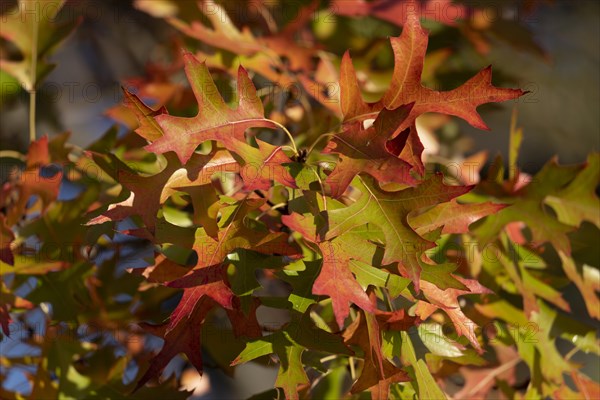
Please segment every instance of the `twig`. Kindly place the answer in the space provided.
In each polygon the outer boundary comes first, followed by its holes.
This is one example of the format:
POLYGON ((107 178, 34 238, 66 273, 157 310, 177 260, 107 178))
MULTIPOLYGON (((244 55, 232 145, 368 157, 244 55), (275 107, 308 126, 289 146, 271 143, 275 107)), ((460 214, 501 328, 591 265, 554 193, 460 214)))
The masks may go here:
POLYGON ((34 142, 37 136, 35 123, 36 121, 36 89, 37 73, 38 43, 38 31, 39 27, 38 25, 37 16, 35 16, 32 25, 32 58, 30 76, 30 83, 31 87, 29 89, 30 98, 29 109, 29 136, 30 142, 34 142))

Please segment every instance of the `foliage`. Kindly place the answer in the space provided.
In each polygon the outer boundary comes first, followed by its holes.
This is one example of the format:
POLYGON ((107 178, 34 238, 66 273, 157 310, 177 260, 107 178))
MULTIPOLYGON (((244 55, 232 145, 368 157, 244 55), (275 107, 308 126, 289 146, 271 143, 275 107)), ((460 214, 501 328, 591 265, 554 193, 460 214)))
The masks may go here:
MULTIPOLYGON (((328 55, 313 68, 314 49, 297 45, 293 37, 309 21, 299 18, 277 34, 261 36, 237 28, 218 5, 203 3, 220 12, 206 14, 213 27, 168 16, 168 22, 187 35, 224 51, 207 54, 204 48, 180 55, 194 101, 171 110, 176 93, 188 90, 167 81, 169 96, 151 96, 150 83, 125 91, 125 107, 111 109, 110 116, 136 129, 120 137, 115 127, 84 150, 68 144, 68 134, 33 141, 23 164, 2 187, 0 221, 1 290, 0 315, 5 342, 34 348, 29 354, 3 354, 0 371, 5 379, 19 367, 32 387, 24 395, 3 386, 1 398, 188 398, 177 377, 162 373, 180 353, 201 374, 206 358, 231 375, 236 365, 251 362, 279 364, 274 388, 259 398, 324 398, 446 398, 458 373, 466 383, 452 398, 484 397, 494 386, 507 398, 593 398, 599 387, 572 359, 577 352, 600 354, 594 319, 600 319, 598 256, 600 154, 591 154, 584 165, 563 166, 552 160, 532 178, 519 171, 517 162, 522 133, 512 122, 508 175, 500 158, 487 170, 487 178, 474 185, 444 165, 423 162, 423 147, 416 128, 416 118, 431 112, 460 117, 475 127, 487 129, 476 108, 483 104, 517 99, 526 92, 492 86, 491 67, 484 68, 456 89, 438 92, 423 85, 428 37, 413 8, 408 8, 401 35, 390 39, 394 65, 390 83, 377 100, 363 98, 364 88, 348 51, 339 61, 339 76, 328 55), (281 109, 266 95, 264 80, 299 84, 305 97, 301 118, 320 120, 309 129, 326 133, 319 136, 288 131, 296 104, 281 109), (236 91, 229 94, 216 83, 211 67, 236 75, 236 91), (576 286, 590 318, 576 319, 570 312, 578 307, 562 296, 576 286), (154 336, 164 340, 159 351, 151 344, 154 336), (299 150, 298 137, 313 145, 299 150), (274 309, 286 317, 271 320, 274 309)), ((151 2, 137 1, 139 7, 158 14, 151 2)))

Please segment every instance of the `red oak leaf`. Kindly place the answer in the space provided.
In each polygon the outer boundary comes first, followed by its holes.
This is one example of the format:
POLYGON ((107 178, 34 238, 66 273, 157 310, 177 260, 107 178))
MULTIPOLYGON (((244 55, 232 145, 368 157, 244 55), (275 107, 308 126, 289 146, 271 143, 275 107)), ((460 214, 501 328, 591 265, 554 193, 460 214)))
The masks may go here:
POLYGON ((254 296, 247 314, 242 311, 240 301, 238 297, 234 297, 233 302, 233 307, 225 310, 232 324, 232 328, 235 336, 237 337, 258 338, 262 336, 262 329, 257 319, 256 312, 257 309, 260 305, 260 300, 254 296))
POLYGON ((249 146, 240 146, 235 153, 241 157, 243 161, 243 166, 241 170, 241 176, 244 182, 243 189, 248 191, 257 190, 268 190, 272 185, 271 181, 275 181, 292 188, 297 188, 295 181, 284 165, 293 162, 283 151, 282 146, 274 146, 258 139, 256 139, 259 149, 249 146))
POLYGON ((266 254, 297 255, 299 251, 288 243, 288 235, 281 232, 270 232, 265 229, 256 229, 249 227, 245 224, 244 219, 248 212, 255 210, 264 205, 267 199, 248 198, 235 205, 229 218, 222 217, 219 223, 220 230, 217 238, 209 237, 202 228, 197 230, 193 248, 197 253, 198 261, 194 268, 197 269, 218 264, 224 261, 225 257, 235 249, 246 249, 266 254))
POLYGON ((282 216, 282 222, 291 229, 303 235, 304 238, 316 244, 322 257, 322 263, 320 272, 312 287, 312 293, 316 295, 325 295, 331 297, 334 314, 338 325, 343 330, 345 320, 350 312, 350 303, 354 303, 364 310, 373 313, 376 309, 361 286, 356 280, 350 269, 349 263, 353 256, 353 252, 345 250, 349 247, 342 236, 332 241, 320 241, 316 236, 315 231, 316 227, 314 217, 295 214, 282 216))
POLYGON ((167 329, 169 331, 176 328, 179 323, 190 315, 197 303, 206 297, 210 298, 225 309, 232 309, 234 295, 230 288, 226 285, 226 272, 223 265, 217 265, 196 270, 185 276, 168 283, 167 286, 175 288, 184 288, 184 293, 178 305, 171 315, 167 329))
POLYGON ((164 106, 159 108, 158 110, 154 110, 146 105, 134 94, 123 88, 125 96, 124 105, 136 116, 139 125, 135 130, 136 133, 148 141, 154 141, 160 138, 163 134, 161 127, 156 122, 155 117, 162 114, 168 114, 167 110, 164 106))
POLYGON ((171 316, 169 329, 173 329, 181 320, 185 318, 194 307, 196 302, 206 296, 210 297, 226 309, 231 309, 233 294, 226 283, 226 274, 223 270, 225 260, 228 254, 237 249, 246 249, 265 254, 273 254, 295 256, 299 251, 288 243, 288 237, 284 232, 273 233, 265 229, 259 230, 246 226, 244 219, 249 212, 258 208, 265 203, 265 199, 253 199, 246 199, 232 206, 233 210, 223 210, 218 233, 216 238, 207 235, 203 228, 197 229, 193 249, 198 257, 198 261, 190 273, 168 284, 170 287, 187 288, 178 306, 171 316))
POLYGON ((403 309, 390 312, 381 311, 377 310, 376 317, 379 324, 379 327, 386 331, 394 330, 395 331, 407 331, 411 327, 417 325, 421 320, 417 317, 412 317, 403 309))
POLYGON ((179 190, 190 194, 194 210, 193 221, 202 226, 209 235, 216 236, 218 228, 216 220, 219 207, 217 194, 212 184, 212 177, 218 173, 240 173, 239 163, 224 149, 217 148, 207 155, 195 153, 184 167, 173 153, 166 153, 167 166, 157 174, 149 176, 142 176, 119 168, 118 175, 120 183, 131 192, 131 196, 122 202, 111 205, 103 214, 89 221, 89 225, 103 223, 109 221, 119 221, 132 216, 140 216, 148 229, 154 231, 156 223, 157 213, 160 208, 175 191, 179 190))
POLYGON ((451 288, 444 290, 438 288, 435 284, 422 280, 421 285, 425 296, 430 302, 418 301, 415 313, 423 320, 427 319, 432 313, 439 309, 444 310, 448 315, 452 321, 458 334, 467 337, 473 346, 481 353, 483 351, 477 339, 475 332, 476 324, 463 313, 459 304, 458 297, 467 294, 488 294, 492 292, 475 280, 467 279, 454 275, 454 277, 468 288, 468 290, 463 290, 451 288))
POLYGON ((407 373, 394 365, 384 357, 381 351, 382 343, 380 329, 376 316, 371 313, 359 313, 357 317, 344 333, 345 343, 357 345, 364 350, 364 364, 358 380, 352 385, 351 393, 359 393, 367 390, 371 392, 372 399, 381 400, 385 400, 389 398, 389 391, 391 383, 404 382, 411 380, 407 373))
POLYGON ((161 350, 150 362, 150 366, 137 383, 135 390, 137 390, 144 386, 148 381, 158 376, 167 365, 171 359, 180 353, 184 353, 192 365, 200 372, 203 370, 202 358, 201 335, 203 321, 208 313, 216 306, 215 302, 208 298, 204 298, 203 300, 196 303, 194 308, 190 312, 187 319, 175 327, 175 329, 167 330, 169 323, 165 323, 161 325, 155 326, 147 324, 141 324, 144 329, 155 335, 163 338, 165 342, 161 350))
MULTIPOLYGON (((395 182, 414 186, 416 180, 410 175, 411 165, 390 152, 387 147, 388 140, 397 133, 397 129, 408 116, 414 104, 410 104, 393 110, 382 109, 373 124, 365 128, 366 121, 356 121, 344 124, 342 132, 334 136, 323 152, 328 153, 339 154, 339 159, 336 167, 326 180, 331 188, 331 195, 336 198, 341 196, 356 175, 361 172, 367 173, 382 182, 395 182)), ((404 148, 408 135, 408 130, 405 134, 396 136, 400 141, 396 140, 391 148, 404 148)))
POLYGON ((16 192, 16 202, 9 205, 6 217, 6 223, 9 227, 13 225, 24 215, 29 199, 34 195, 40 197, 42 204, 42 212, 44 212, 47 208, 58 196, 60 185, 62 180, 63 172, 59 171, 51 177, 42 175, 41 168, 50 164, 50 159, 47 135, 31 143, 28 151, 26 167, 23 171, 14 170, 12 180, 1 192, 2 196, 0 200, 0 204, 7 204, 8 199, 3 198, 13 192, 16 192))
MULTIPOLYGON (((272 121, 265 119, 262 103, 256 94, 256 89, 244 68, 240 66, 238 73, 237 87, 238 103, 235 109, 230 108, 221 96, 213 80, 205 63, 201 62, 190 53, 184 53, 185 71, 199 106, 198 114, 191 118, 177 117, 164 114, 155 117, 156 121, 163 131, 163 136, 146 146, 147 150, 157 153, 172 151, 176 153, 183 164, 187 162, 199 144, 208 140, 216 140, 220 142, 229 150, 235 153, 239 150, 249 146, 246 142, 244 133, 247 128, 254 127, 277 127, 272 121)), ((248 159, 250 163, 256 160, 248 159)))
POLYGON ((396 156, 405 161, 412 166, 414 171, 421 177, 424 173, 425 169, 422 159, 422 154, 424 150, 424 146, 419 137, 415 123, 413 123, 410 127, 404 130, 393 139, 388 141, 386 145, 387 150, 396 156))
POLYGON ((136 96, 128 94, 129 104, 137 115, 141 125, 136 132, 152 142, 146 149, 158 154, 174 151, 182 164, 186 164, 200 143, 210 140, 216 140, 241 160, 243 166, 242 173, 247 190, 263 189, 269 187, 272 180, 296 188, 293 178, 282 165, 293 162, 283 152, 281 147, 271 145, 258 140, 258 149, 246 143, 245 133, 246 129, 259 127, 278 128, 276 123, 264 117, 263 105, 256 93, 256 89, 244 68, 240 66, 238 71, 237 90, 238 100, 236 109, 229 108, 220 94, 205 63, 201 62, 190 53, 185 53, 184 57, 186 74, 198 103, 199 111, 195 117, 187 118, 172 116, 161 110, 154 111, 139 101, 136 96))
POLYGON ((404 104, 415 103, 407 119, 399 126, 399 131, 409 128, 418 115, 428 112, 436 112, 460 117, 476 128, 489 129, 475 109, 480 105, 491 102, 499 102, 517 98, 525 93, 521 90, 497 88, 491 84, 491 67, 485 68, 463 85, 450 91, 440 92, 421 86, 421 77, 428 40, 427 32, 421 28, 417 13, 409 7, 407 19, 400 37, 390 39, 395 58, 395 64, 392 81, 388 90, 380 100, 374 103, 366 103, 362 98, 352 61, 348 52, 343 56, 340 74, 341 106, 345 121, 362 120, 372 118, 383 108, 394 109, 404 104))
POLYGON ((571 371, 571 376, 576 386, 580 393, 584 395, 586 399, 595 399, 600 398, 600 384, 581 373, 575 371, 571 371))
POLYGON ((349 303, 351 302, 368 312, 374 312, 375 308, 361 286, 354 277, 349 267, 350 256, 343 252, 341 241, 334 240, 323 242, 318 244, 320 250, 323 257, 322 267, 320 273, 313 286, 313 293, 319 295, 326 295, 331 298, 334 312, 338 326, 342 329, 344 325, 344 321, 349 314, 349 303))
POLYGON ((216 237, 218 232, 217 217, 219 208, 218 197, 211 179, 217 174, 222 173, 227 174, 240 172, 240 166, 230 153, 223 149, 217 148, 207 155, 195 153, 185 166, 175 171, 169 178, 163 187, 159 203, 164 203, 175 191, 182 191, 190 195, 194 211, 193 216, 194 223, 203 227, 206 233, 212 237, 216 237))
MULTIPOLYGON (((198 39, 211 46, 224 49, 236 54, 245 55, 253 54, 261 50, 261 45, 259 44, 249 28, 245 28, 241 31, 235 26, 223 8, 218 4, 209 0, 198 2, 198 7, 209 21, 212 26, 208 26, 198 21, 194 21, 190 24, 182 20, 175 18, 168 18, 169 22, 188 36, 198 39)), ((135 6, 153 15, 152 2, 147 2, 143 3, 139 2, 135 6)))
POLYGON ((161 254, 158 254, 155 259, 155 264, 144 269, 143 274, 149 281, 154 282, 163 283, 175 280, 185 275, 189 272, 189 268, 180 265, 161 254))
POLYGON ((191 274, 169 283, 167 286, 184 288, 184 294, 178 305, 171 315, 169 321, 158 326, 143 324, 145 329, 157 336, 163 337, 165 342, 159 354, 152 359, 149 368, 137 384, 136 390, 142 386, 151 379, 158 376, 172 358, 179 353, 184 353, 200 374, 202 373, 201 342, 201 333, 204 320, 208 312, 219 305, 225 309, 230 320, 236 337, 244 336, 250 338, 256 338, 262 336, 262 331, 255 314, 260 302, 255 298, 246 314, 242 311, 239 298, 235 297, 225 282, 226 272, 222 265, 196 270, 191 274))
POLYGON ((423 212, 409 215, 409 224, 414 227, 417 233, 422 234, 432 231, 443 226, 442 234, 453 233, 457 234, 469 232, 469 225, 476 221, 489 215, 494 214, 506 207, 504 204, 497 204, 489 202, 481 203, 461 204, 454 199, 449 202, 441 204, 423 212))
POLYGON ((211 184, 213 176, 220 173, 227 174, 240 174, 240 166, 226 149, 216 148, 209 155, 197 154, 193 155, 185 166, 175 171, 164 186, 161 196, 161 202, 163 202, 176 191, 191 187, 211 184))
POLYGON ((156 223, 157 213, 161 206, 161 195, 164 186, 175 171, 181 167, 181 165, 175 156, 166 154, 167 165, 160 173, 150 176, 142 176, 122 169, 118 171, 118 180, 125 188, 131 192, 130 197, 120 203, 111 205, 108 210, 101 215, 89 221, 88 225, 100 224, 109 221, 119 221, 132 216, 140 216, 145 225, 149 230, 153 231, 156 223))
POLYGON ((499 364, 498 366, 485 368, 477 367, 475 368, 466 366, 460 367, 460 373, 464 376, 465 382, 464 386, 453 397, 458 400, 461 399, 487 398, 489 393, 496 383, 496 379, 488 379, 492 376, 504 380, 513 385, 516 379, 516 366, 520 359, 518 353, 513 347, 495 346, 496 354, 499 364))

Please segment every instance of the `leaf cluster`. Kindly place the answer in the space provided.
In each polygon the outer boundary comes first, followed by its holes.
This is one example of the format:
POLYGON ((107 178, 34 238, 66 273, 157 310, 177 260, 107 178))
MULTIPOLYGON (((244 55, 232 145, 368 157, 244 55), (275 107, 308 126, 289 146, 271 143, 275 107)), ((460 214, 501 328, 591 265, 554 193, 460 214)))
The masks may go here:
MULTIPOLYGON (((115 127, 85 149, 67 144, 68 135, 36 140, 0 192, 1 325, 7 347, 24 344, 36 350, 31 354, 7 353, 0 366, 3 377, 21 366, 31 387, 25 398, 186 398, 190 393, 177 391, 179 380, 165 372, 181 354, 200 375, 204 368, 221 368, 230 375, 242 363, 278 364, 274 388, 254 398, 343 398, 400 399, 486 396, 493 387, 507 398, 573 398, 598 393, 598 386, 574 360, 580 353, 600 354, 594 321, 599 319, 600 264, 595 246, 600 230, 599 204, 600 156, 592 153, 584 165, 563 166, 552 160, 532 178, 517 170, 517 160, 522 134, 513 120, 508 175, 499 158, 479 183, 435 171, 445 166, 422 162, 424 148, 417 131, 417 118, 432 112, 459 117, 477 128, 487 128, 477 110, 480 105, 517 99, 524 91, 493 86, 489 66, 452 91, 436 91, 422 84, 428 37, 414 10, 406 12, 401 36, 390 38, 394 64, 391 82, 376 101, 367 100, 349 51, 340 59, 337 93, 323 92, 323 75, 309 63, 313 50, 291 45, 293 35, 306 21, 290 23, 281 35, 261 36, 237 28, 217 5, 210 5, 221 12, 206 14, 213 27, 169 17, 168 22, 192 38, 239 55, 232 65, 221 58, 224 53, 184 52, 181 57, 192 97, 190 114, 168 108, 172 95, 150 106, 148 85, 136 94, 125 89, 124 107, 110 110, 113 117, 136 127, 121 137, 115 127), (303 150, 273 104, 254 83, 262 78, 301 83, 304 91, 314 95, 302 111, 335 120, 338 128, 314 139, 312 147, 303 150), (227 97, 214 79, 211 66, 235 74, 235 94, 227 97), (575 304, 563 295, 576 287, 587 318, 574 318, 575 304), (451 388, 457 375, 465 380, 459 391, 451 388)), ((18 391, 2 387, 2 398, 24 398, 18 391)), ((186 90, 168 82, 169 93, 186 90)))

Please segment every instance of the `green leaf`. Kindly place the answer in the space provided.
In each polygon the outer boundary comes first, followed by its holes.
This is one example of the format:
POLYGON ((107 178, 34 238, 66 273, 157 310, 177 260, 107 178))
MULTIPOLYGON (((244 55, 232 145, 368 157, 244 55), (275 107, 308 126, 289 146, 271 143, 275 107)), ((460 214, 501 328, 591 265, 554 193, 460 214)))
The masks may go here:
POLYGON ((282 388, 288 400, 299 400, 298 389, 297 391, 298 385, 304 385, 310 382, 304 369, 301 356, 304 350, 301 346, 293 345, 285 346, 285 351, 279 354, 281 366, 274 386, 282 388))
POLYGON ((409 279, 401 277, 397 275, 389 273, 381 269, 373 267, 361 261, 352 260, 350 263, 350 267, 356 278, 361 285, 366 288, 369 285, 388 289, 389 293, 392 298, 398 297, 402 291, 406 289, 411 282, 409 279))
POLYGON ((236 358, 232 363, 232 365, 236 365, 248 362, 257 358, 274 353, 273 338, 269 337, 267 339, 255 340, 247 343, 244 349, 236 358))
POLYGON ((418 326, 419 336, 425 345, 433 354, 445 357, 459 357, 463 356, 464 346, 450 339, 443 334, 441 325, 434 323, 423 323, 418 326))
POLYGON ((521 127, 517 128, 516 124, 517 120, 517 108, 515 107, 512 114, 510 130, 509 139, 509 151, 508 160, 509 176, 509 180, 512 181, 518 176, 518 168, 517 164, 518 156, 521 145, 523 138, 523 131, 521 127))
POLYGON ((343 354, 353 354, 343 343, 340 337, 327 332, 316 327, 312 324, 307 314, 294 313, 294 317, 292 321, 285 329, 268 336, 247 343, 245 348, 231 364, 235 365, 246 362, 262 356, 274 353, 278 355, 280 362, 279 371, 275 386, 283 389, 288 399, 298 399, 297 386, 309 383, 302 361, 302 353, 307 349, 343 354))
POLYGON ((550 194, 545 200, 546 204, 550 205, 557 213, 559 221, 566 224, 576 226, 580 226, 583 221, 587 221, 591 222, 600 228, 600 200, 596 194, 596 189, 600 183, 600 153, 592 153, 589 156, 585 167, 568 185, 557 192, 550 194))
POLYGON ((28 1, 20 0, 15 8, 4 12, 2 19, 3 28, 0 32, 0 37, 12 42, 19 50, 22 56, 22 60, 16 61, 5 59, 0 59, 0 68, 16 78, 25 89, 29 91, 34 89, 40 80, 44 77, 53 69, 55 65, 46 63, 45 56, 71 33, 75 26, 79 23, 79 19, 70 18, 67 23, 57 24, 57 16, 66 0, 56 0, 52 3, 48 3, 38 0, 28 1), (35 72, 31 71, 34 57, 37 61, 37 67, 35 72))
POLYGON ((404 275, 412 279, 418 291, 419 285, 419 279, 421 270, 420 257, 424 251, 435 246, 435 244, 423 238, 408 224, 407 219, 408 214, 415 210, 448 201, 469 191, 470 187, 456 186, 447 186, 443 184, 441 175, 436 175, 425 181, 416 187, 393 192, 382 190, 373 179, 367 176, 355 179, 353 184, 361 193, 360 197, 355 203, 345 208, 321 213, 326 221, 326 229, 321 234, 328 240, 341 235, 356 227, 369 223, 376 225, 383 231, 385 238, 385 249, 382 264, 398 263, 404 275))
POLYGON ((92 303, 89 292, 86 286, 86 281, 92 273, 92 266, 90 263, 80 262, 63 271, 49 272, 44 275, 39 275, 37 286, 26 298, 30 301, 36 304, 47 302, 52 305, 52 318, 56 321, 73 321, 84 320, 86 311, 92 310, 92 303))
POLYGON ((417 359, 411 339, 407 332, 402 332, 402 357, 412 368, 412 375, 416 385, 416 391, 420 399, 445 399, 447 398, 444 393, 439 387, 437 383, 431 374, 424 360, 422 359, 417 359))
POLYGON ((493 241, 504 227, 511 222, 524 222, 531 231, 534 241, 539 244, 550 242, 558 250, 569 252, 570 246, 567 233, 573 231, 574 227, 563 223, 554 218, 548 211, 544 203, 547 196, 552 195, 571 182, 581 170, 581 166, 559 166, 554 159, 546 164, 538 174, 526 185, 513 193, 507 193, 499 200, 511 205, 499 211, 492 217, 488 217, 473 230, 482 247, 493 241))

